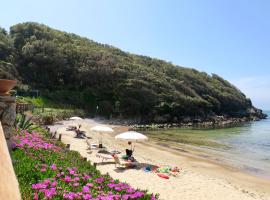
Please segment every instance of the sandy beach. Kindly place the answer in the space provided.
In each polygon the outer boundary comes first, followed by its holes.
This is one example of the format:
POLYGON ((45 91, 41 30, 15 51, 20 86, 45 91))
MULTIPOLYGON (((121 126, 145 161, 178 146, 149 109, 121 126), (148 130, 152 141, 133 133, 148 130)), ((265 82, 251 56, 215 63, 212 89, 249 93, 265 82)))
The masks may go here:
POLYGON ((85 139, 74 138, 75 133, 66 130, 68 125, 82 125, 81 130, 85 131, 87 136, 91 138, 89 143, 98 143, 98 139, 100 138, 100 134, 91 132, 90 128, 96 125, 105 125, 110 127, 115 131, 112 133, 102 133, 102 138, 103 144, 109 150, 117 150, 124 154, 127 147, 127 142, 123 141, 116 141, 114 138, 115 135, 129 129, 129 126, 110 125, 98 120, 86 119, 87 120, 69 121, 60 122, 50 128, 52 132, 57 131, 57 134, 62 134, 62 142, 66 144, 70 144, 70 149, 80 152, 81 155, 93 163, 97 163, 97 167, 103 174, 108 173, 114 178, 128 183, 134 187, 147 190, 152 193, 156 193, 160 194, 160 199, 169 200, 205 200, 214 200, 218 199, 223 200, 247 200, 255 199, 270 200, 270 180, 257 177, 243 172, 232 167, 216 163, 206 158, 196 156, 189 152, 181 152, 157 145, 151 140, 144 142, 135 144, 135 149, 134 156, 140 164, 138 168, 123 170, 115 167, 114 160, 110 159, 104 161, 96 156, 98 150, 89 150, 85 139), (152 172, 146 172, 142 169, 147 166, 169 166, 167 165, 181 168, 179 175, 175 177, 172 176, 168 179, 163 179, 157 176, 157 174, 152 172))

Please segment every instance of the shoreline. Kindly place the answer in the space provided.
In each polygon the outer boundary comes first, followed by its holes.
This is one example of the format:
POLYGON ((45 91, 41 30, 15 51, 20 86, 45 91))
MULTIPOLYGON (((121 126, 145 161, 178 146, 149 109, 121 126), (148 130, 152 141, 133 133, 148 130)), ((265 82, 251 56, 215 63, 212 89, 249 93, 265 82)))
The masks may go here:
MULTIPOLYGON (((97 165, 97 168, 103 173, 108 173, 115 178, 125 181, 136 187, 143 189, 147 189, 151 192, 160 194, 161 199, 215 199, 219 197, 218 199, 270 199, 270 180, 259 177, 249 174, 231 166, 222 163, 216 162, 206 156, 201 156, 192 151, 184 149, 178 150, 172 149, 156 144, 152 141, 141 143, 136 143, 135 157, 142 163, 150 165, 163 165, 178 166, 183 169, 177 178, 173 177, 168 180, 164 180, 151 173, 146 173, 141 170, 126 170, 123 172, 116 171, 113 163, 107 164, 97 165), (142 180, 145 176, 149 179, 149 183, 142 180), (226 196, 228 192, 232 195, 226 196), (164 189, 164 184, 167 188, 164 189), (210 191, 212 187, 214 190, 210 191)), ((97 124, 103 124, 109 126, 116 131, 112 134, 103 134, 103 141, 105 145, 111 149, 115 149, 123 151, 126 146, 126 142, 118 141, 114 141, 114 135, 127 130, 131 127, 116 125, 108 125, 108 121, 96 120, 89 120, 87 123, 81 122, 83 128, 86 132, 88 136, 92 137, 94 142, 98 137, 89 131, 90 127, 97 124)), ((79 152, 85 157, 92 162, 101 162, 95 157, 94 153, 89 154, 86 148, 86 144, 84 140, 74 138, 71 132, 67 132, 64 128, 57 127, 57 132, 62 134, 62 141, 66 144, 71 144, 71 149, 79 152)), ((69 122, 73 124, 78 122, 69 122)))
POLYGON ((100 119, 105 123, 107 123, 111 125, 120 125, 131 126, 133 131, 159 130, 173 128, 223 128, 239 126, 248 123, 267 119, 269 117, 266 113, 261 113, 260 115, 237 117, 231 117, 222 115, 220 116, 217 115, 212 117, 211 119, 197 118, 196 117, 192 118, 188 117, 182 121, 176 122, 138 122, 137 120, 127 119, 116 119, 118 118, 112 119, 100 119))

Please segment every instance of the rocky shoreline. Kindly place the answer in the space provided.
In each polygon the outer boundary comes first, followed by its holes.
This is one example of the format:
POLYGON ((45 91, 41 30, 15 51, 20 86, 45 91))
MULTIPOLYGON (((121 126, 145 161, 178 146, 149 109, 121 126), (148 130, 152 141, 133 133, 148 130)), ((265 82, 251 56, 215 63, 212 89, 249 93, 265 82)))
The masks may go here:
POLYGON ((132 130, 150 130, 163 129, 172 128, 189 127, 208 128, 227 127, 236 126, 247 122, 254 121, 258 121, 262 119, 266 119, 267 115, 262 112, 262 110, 252 107, 254 108, 249 109, 247 114, 243 116, 237 117, 233 117, 226 115, 213 115, 210 117, 205 118, 199 117, 186 117, 182 120, 178 122, 166 122, 162 123, 154 122, 136 122, 136 120, 121 120, 123 119, 114 120, 110 121, 110 124, 115 124, 120 125, 118 124, 126 125, 130 126, 132 130))
POLYGON ((132 125, 132 130, 152 130, 161 129, 174 128, 189 127, 208 128, 221 127, 219 128, 225 127, 223 128, 227 127, 236 126, 247 122, 254 121, 262 120, 256 117, 251 119, 249 118, 243 117, 245 118, 227 118, 223 116, 216 116, 216 118, 212 121, 197 121, 196 119, 192 121, 188 122, 170 123, 164 123, 160 124, 156 123, 150 124, 136 124, 132 125))

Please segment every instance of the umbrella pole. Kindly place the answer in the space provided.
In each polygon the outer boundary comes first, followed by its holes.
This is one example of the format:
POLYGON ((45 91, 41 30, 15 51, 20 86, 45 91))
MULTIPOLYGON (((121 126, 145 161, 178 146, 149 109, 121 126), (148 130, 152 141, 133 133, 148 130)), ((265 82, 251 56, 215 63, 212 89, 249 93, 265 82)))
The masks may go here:
POLYGON ((99 133, 99 148, 102 148, 103 147, 102 140, 102 136, 100 132, 99 133))

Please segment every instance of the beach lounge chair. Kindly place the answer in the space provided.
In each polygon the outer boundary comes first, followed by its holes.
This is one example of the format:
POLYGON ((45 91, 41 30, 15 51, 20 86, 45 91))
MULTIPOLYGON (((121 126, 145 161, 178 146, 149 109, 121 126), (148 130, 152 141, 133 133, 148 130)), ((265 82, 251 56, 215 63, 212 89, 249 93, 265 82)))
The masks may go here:
POLYGON ((100 154, 96 154, 97 159, 98 158, 101 158, 102 159, 102 163, 103 163, 105 159, 105 161, 112 159, 113 159, 112 155, 104 154, 105 155, 100 154))
POLYGON ((78 128, 75 126, 67 126, 69 127, 65 129, 68 131, 74 131, 78 128))
POLYGON ((136 167, 138 163, 136 162, 121 162, 118 156, 116 155, 112 155, 115 162, 115 167, 127 168, 131 168, 136 167))
POLYGON ((89 151, 90 150, 97 149, 98 148, 98 144, 93 144, 88 141, 90 140, 86 140, 87 146, 89 151))

